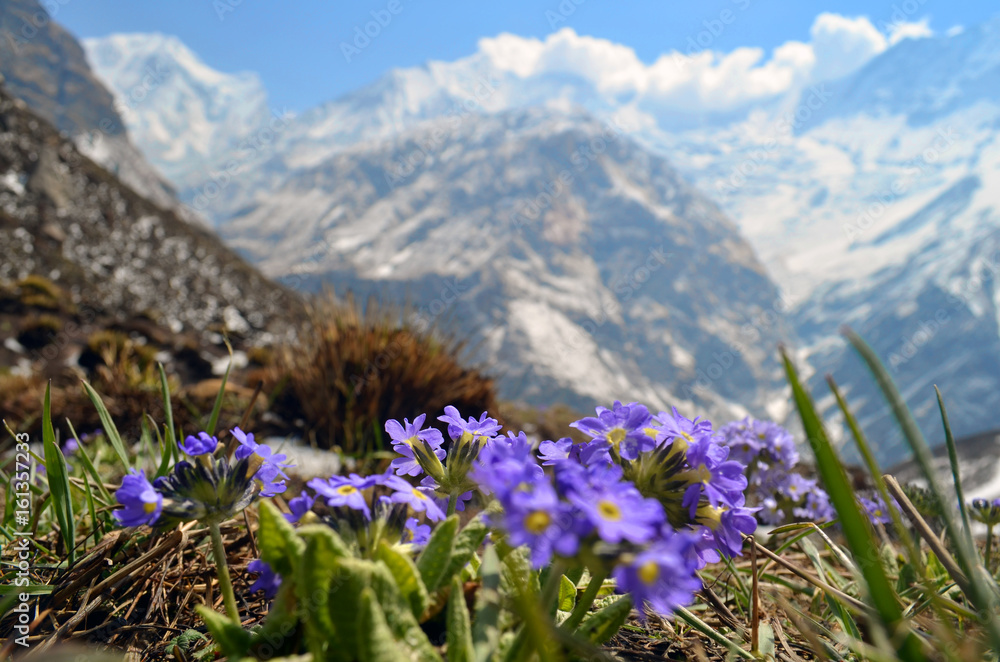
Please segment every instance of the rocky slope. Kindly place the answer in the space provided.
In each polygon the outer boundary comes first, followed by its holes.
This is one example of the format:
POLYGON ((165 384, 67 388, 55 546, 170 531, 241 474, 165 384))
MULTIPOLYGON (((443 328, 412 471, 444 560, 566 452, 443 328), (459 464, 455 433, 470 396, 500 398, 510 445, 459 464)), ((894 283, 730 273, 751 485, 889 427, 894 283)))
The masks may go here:
POLYGON ((225 246, 212 234, 143 198, 84 155, 58 130, 0 88, 0 256, 0 281, 16 281, 33 274, 47 278, 71 294, 77 305, 123 317, 144 313, 176 332, 187 330, 205 334, 225 329, 234 334, 264 342, 275 333, 283 334, 301 306, 297 295, 269 281, 225 246))
POLYGON ((82 47, 47 11, 37 0, 5 0, 0 6, 0 74, 9 93, 25 101, 35 112, 74 139, 81 150, 106 168, 117 173, 123 182, 159 205, 181 209, 173 189, 129 141, 126 124, 119 111, 123 108, 90 69, 82 47))

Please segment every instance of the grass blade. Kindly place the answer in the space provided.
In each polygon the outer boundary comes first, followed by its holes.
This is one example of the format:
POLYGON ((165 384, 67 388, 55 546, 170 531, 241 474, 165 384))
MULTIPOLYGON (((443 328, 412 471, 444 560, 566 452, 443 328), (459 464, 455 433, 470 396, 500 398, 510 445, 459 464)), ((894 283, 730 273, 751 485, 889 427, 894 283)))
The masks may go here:
POLYGON ((844 535, 868 587, 868 598, 876 609, 883 624, 890 633, 902 633, 902 638, 897 651, 902 660, 922 660, 926 659, 916 638, 911 631, 901 632, 903 628, 908 630, 895 594, 878 557, 880 546, 868 521, 861 511, 843 465, 828 437, 811 399, 801 384, 795 368, 786 352, 782 349, 782 357, 794 400, 810 445, 815 455, 817 469, 840 520, 844 535))
POLYGON ((843 333, 867 365, 879 386, 904 434, 922 471, 930 489, 941 505, 941 515, 947 532, 956 549, 958 563, 969 579, 967 595, 972 603, 986 616, 984 624, 990 634, 994 646, 1000 649, 1000 619, 996 616, 1000 611, 1000 596, 997 592, 995 583, 979 562, 978 556, 971 548, 965 535, 959 529, 953 511, 954 507, 944 493, 933 467, 932 454, 904 400, 876 354, 861 337, 848 328, 843 333))
POLYGON ((211 436, 215 434, 215 431, 221 411, 226 387, 233 363, 233 350, 227 338, 225 343, 230 355, 230 360, 221 382, 220 388, 215 400, 209 421, 205 431, 211 436))
POLYGON ((168 382, 163 365, 160 363, 157 363, 160 377, 161 390, 164 407, 164 419, 169 446, 175 444, 179 441, 176 435, 172 411, 172 405, 168 382))
POLYGON ((69 566, 75 562, 75 526, 71 490, 68 478, 68 468, 61 450, 56 442, 51 416, 50 383, 46 388, 43 405, 42 427, 43 447, 49 491, 52 497, 51 501, 60 530, 61 535, 67 551, 69 566))
POLYGON ((935 391, 944 429, 950 464, 960 513, 970 547, 974 545, 972 538, 972 531, 962 486, 958 461, 956 444, 951 430, 947 413, 940 390, 935 384, 935 391))
POLYGON ((82 381, 83 388, 94 405, 103 424, 103 429, 126 471, 131 468, 128 453, 117 429, 103 401, 99 395, 88 382, 82 381))
POLYGON ((71 422, 67 418, 66 422, 73 437, 77 441, 78 449, 76 454, 83 462, 86 471, 93 479, 95 484, 103 499, 107 502, 113 502, 111 494, 105 486, 93 462, 87 453, 85 448, 74 428, 71 422))

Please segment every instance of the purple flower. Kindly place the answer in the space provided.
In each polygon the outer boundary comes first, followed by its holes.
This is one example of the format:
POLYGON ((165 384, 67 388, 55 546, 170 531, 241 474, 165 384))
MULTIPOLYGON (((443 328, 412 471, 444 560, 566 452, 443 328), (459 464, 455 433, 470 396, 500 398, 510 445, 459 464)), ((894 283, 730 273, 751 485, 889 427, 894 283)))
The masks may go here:
POLYGON ((240 442, 240 446, 236 450, 234 455, 236 460, 242 459, 251 455, 255 452, 259 445, 255 442, 253 433, 245 433, 238 426, 230 431, 236 439, 240 442))
POLYGON ((542 568, 550 562, 554 553, 567 557, 575 555, 579 546, 579 536, 591 528, 588 523, 579 519, 570 505, 559 500, 557 493, 549 482, 539 482, 529 491, 514 491, 505 505, 503 523, 509 534, 510 543, 515 546, 525 545, 529 547, 532 565, 536 568, 542 568))
POLYGON ((62 449, 64 456, 68 456, 73 454, 79 449, 79 445, 78 441, 74 437, 70 437, 63 443, 62 449))
POLYGON ((672 413, 660 412, 654 419, 652 427, 656 432, 655 441, 658 446, 666 445, 671 446, 683 451, 691 444, 703 438, 712 436, 712 424, 709 420, 688 419, 679 414, 678 410, 674 407, 672 413))
POLYGON ((430 525, 424 524, 420 524, 417 519, 412 517, 407 519, 401 537, 401 543, 413 545, 415 547, 422 547, 426 545, 429 540, 431 533, 431 529, 430 525))
POLYGON ((315 499, 303 491, 299 496, 293 498, 288 501, 288 506, 291 513, 283 515, 289 523, 298 523, 304 515, 312 509, 315 499))
POLYGON ((682 505, 689 508, 692 518, 699 505, 701 494, 705 495, 712 506, 733 506, 743 502, 743 493, 747 486, 747 480, 744 474, 745 467, 737 462, 727 460, 729 448, 718 445, 708 436, 703 436, 688 445, 686 459, 691 469, 682 474, 690 483, 685 492, 682 505))
POLYGON ((394 459, 389 466, 400 476, 406 475, 417 476, 422 472, 422 468, 414 453, 415 445, 427 446, 437 456, 438 460, 443 460, 446 452, 441 447, 444 441, 441 432, 433 428, 421 429, 427 414, 419 414, 411 424, 405 417, 402 424, 393 419, 386 422, 385 429, 390 436, 393 444, 393 449, 403 457, 394 459))
POLYGON ((334 507, 345 507, 362 512, 366 519, 371 519, 371 511, 362 490, 372 487, 375 483, 374 477, 362 477, 356 474, 348 476, 333 476, 328 479, 313 478, 307 482, 307 486, 313 489, 318 495, 326 498, 327 505, 334 507))
POLYGON ((272 599, 276 594, 282 582, 281 577, 271 569, 271 567, 264 561, 260 559, 256 559, 247 564, 247 572, 258 574, 258 578, 254 582, 249 588, 250 594, 262 589, 266 599, 272 599))
POLYGON ((445 512, 435 503, 433 490, 422 487, 414 487, 398 476, 392 476, 385 482, 386 486, 394 490, 390 498, 393 503, 404 503, 418 512, 424 512, 430 521, 438 521, 445 518, 445 512))
POLYGON ((259 465, 253 478, 261 483, 261 496, 270 497, 285 491, 286 487, 284 481, 288 479, 283 469, 295 466, 287 462, 286 454, 274 454, 272 449, 268 445, 255 443, 253 434, 244 432, 238 426, 231 431, 233 435, 240 443, 234 454, 236 461, 252 456, 251 465, 259 465))
POLYGON ((506 495, 526 484, 532 484, 544 478, 544 470, 537 464, 530 445, 522 432, 518 437, 497 438, 493 444, 487 446, 481 450, 469 477, 477 483, 484 492, 494 494, 503 502, 506 495))
POLYGON ((703 553, 707 553, 707 558, 714 557, 715 561, 719 560, 718 553, 720 552, 729 557, 742 555, 743 535, 751 535, 756 529, 757 523, 754 515, 757 509, 746 508, 741 506, 730 508, 724 507, 715 507, 703 502, 697 512, 697 521, 703 525, 703 538, 698 541, 699 555, 704 559, 703 553))
POLYGON ((538 457, 543 460, 543 466, 550 466, 564 461, 571 460, 578 461, 580 457, 581 444, 574 444, 572 439, 567 436, 556 441, 542 441, 539 446, 538 457))
POLYGON ((695 536, 686 532, 668 535, 645 550, 637 554, 627 563, 619 564, 612 573, 619 590, 630 593, 640 616, 644 618, 643 605, 648 605, 659 614, 670 617, 676 609, 692 602, 694 593, 701 588, 701 581, 697 574, 698 562, 695 552, 695 536))
POLYGON ((454 406, 449 405, 444 408, 445 415, 439 416, 438 420, 448 423, 448 433, 453 441, 459 441, 466 433, 473 439, 480 437, 490 440, 500 431, 501 427, 496 419, 489 417, 487 412, 483 412, 478 420, 472 416, 465 420, 454 406))
MULTIPOLYGON (((178 443, 181 450, 189 456, 195 456, 214 453, 218 444, 217 438, 209 435, 203 431, 196 436, 187 436, 184 441, 178 443)), ((252 441, 252 435, 250 437, 252 441)))
MULTIPOLYGON (((653 448, 655 444, 654 440, 646 430, 652 419, 647 407, 637 403, 622 405, 620 401, 615 401, 612 409, 597 407, 597 417, 587 417, 571 423, 570 426, 582 431, 594 440, 588 446, 596 451, 613 449, 622 459, 635 460, 639 453, 653 448)), ((586 459, 597 461, 603 459, 600 452, 592 452, 586 459)))
MULTIPOLYGON (((888 524, 892 521, 891 516, 884 502, 879 495, 875 495, 875 500, 862 497, 858 498, 859 502, 868 515, 871 522, 874 523, 888 524)), ((898 505, 894 504, 898 510, 898 505)))
POLYGON ((625 540, 638 544, 646 543, 656 536, 659 527, 665 520, 663 509, 657 500, 644 498, 632 483, 618 482, 599 485, 592 485, 587 489, 569 494, 569 499, 591 522, 602 539, 610 543, 618 543, 625 540))
POLYGON ((157 492, 146 478, 143 470, 131 469, 129 474, 123 477, 121 486, 115 493, 117 501, 125 508, 116 511, 112 514, 121 526, 133 527, 145 524, 152 525, 158 518, 162 510, 163 498, 161 494, 157 492))

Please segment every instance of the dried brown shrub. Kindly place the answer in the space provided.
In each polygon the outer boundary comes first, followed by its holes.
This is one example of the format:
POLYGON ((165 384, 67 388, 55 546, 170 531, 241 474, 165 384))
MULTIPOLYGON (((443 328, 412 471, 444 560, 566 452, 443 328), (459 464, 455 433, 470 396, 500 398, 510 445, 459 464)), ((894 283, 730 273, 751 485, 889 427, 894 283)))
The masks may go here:
POLYGON ((389 419, 413 418, 427 412, 430 424, 447 404, 455 405, 464 415, 475 415, 495 409, 494 381, 475 369, 465 367, 460 360, 464 344, 406 327, 399 312, 384 309, 370 301, 363 313, 352 299, 341 302, 328 293, 311 304, 308 321, 299 334, 299 342, 279 348, 269 372, 269 386, 275 394, 271 408, 286 419, 303 421, 306 438, 325 448, 339 447, 346 453, 354 455, 384 449, 384 422, 389 419))

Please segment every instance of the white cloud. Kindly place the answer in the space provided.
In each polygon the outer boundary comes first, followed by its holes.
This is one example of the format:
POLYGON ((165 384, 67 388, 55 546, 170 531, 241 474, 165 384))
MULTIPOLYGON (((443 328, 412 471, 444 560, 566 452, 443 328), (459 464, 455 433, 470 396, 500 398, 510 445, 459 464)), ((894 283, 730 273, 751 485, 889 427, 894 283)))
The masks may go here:
MULTIPOLYGON (((890 26, 889 44, 893 45, 907 38, 919 39, 933 36, 933 32, 929 26, 927 17, 917 22, 904 22, 896 23, 890 26)), ((954 28, 948 31, 950 37, 954 28)))
POLYGON ((542 40, 505 33, 493 38, 480 39, 479 49, 496 67, 526 78, 548 73, 573 74, 591 82, 599 92, 610 95, 635 94, 645 103, 681 111, 724 111, 738 108, 754 101, 776 97, 810 83, 847 75, 901 39, 929 36, 931 32, 926 21, 893 24, 890 35, 882 34, 867 17, 852 18, 824 12, 815 18, 808 43, 789 41, 774 49, 769 57, 763 49, 744 47, 725 53, 709 49, 666 52, 650 65, 643 63, 632 48, 603 39, 578 35, 572 28, 564 28, 542 40))

